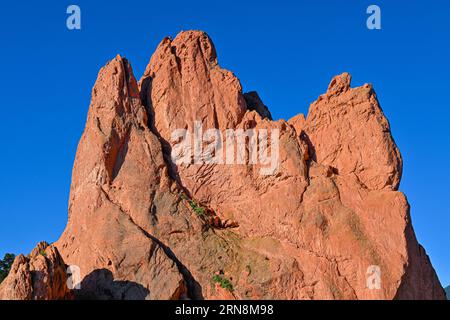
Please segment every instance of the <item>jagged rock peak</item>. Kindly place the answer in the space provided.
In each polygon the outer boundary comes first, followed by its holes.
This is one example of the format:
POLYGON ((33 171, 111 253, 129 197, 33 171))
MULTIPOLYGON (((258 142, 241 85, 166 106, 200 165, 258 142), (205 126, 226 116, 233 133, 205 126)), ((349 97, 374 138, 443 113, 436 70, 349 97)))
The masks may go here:
POLYGON ((73 295, 67 285, 67 279, 66 266, 56 247, 45 242, 40 242, 32 251, 28 256, 20 255, 17 256, 12 266, 8 277, 4 280, 0 286, 0 300, 47 300, 72 299, 73 295))
POLYGON ((143 77, 154 76, 158 69, 158 62, 169 57, 173 58, 172 62, 177 66, 180 59, 186 60, 199 58, 204 62, 211 65, 217 65, 217 56, 214 44, 208 35, 202 31, 191 30, 189 31, 182 31, 173 39, 170 37, 165 37, 159 44, 152 58, 152 60, 147 67, 143 77))
POLYGON ((331 81, 328 87, 327 91, 327 95, 332 96, 338 95, 347 91, 350 89, 351 80, 351 76, 349 73, 345 72, 341 74, 334 77, 331 81))
MULTIPOLYGON (((79 298, 119 299, 445 299, 444 293, 428 257, 415 238, 406 197, 397 190, 401 175, 401 157, 391 135, 388 123, 370 86, 350 89, 350 75, 343 74, 333 79, 327 92, 311 105, 307 118, 299 114, 288 122, 270 120, 270 113, 256 93, 243 94, 241 85, 236 76, 218 65, 214 45, 203 31, 185 31, 173 39, 165 38, 156 49, 138 86, 128 62, 119 56, 102 68, 94 88, 86 126, 78 147, 73 170, 69 207, 70 218, 62 236, 55 244, 67 264, 79 266, 82 280, 79 298), (259 174, 264 164, 173 163, 169 153, 176 143, 170 135, 177 129, 193 130, 194 121, 200 121, 204 129, 251 129, 279 132, 272 140, 279 144, 270 147, 274 165, 269 174, 259 174), (381 287, 375 291, 367 287, 367 273, 378 268, 381 273, 381 287)), ((15 266, 10 279, 23 275, 27 284, 29 272, 15 266)), ((16 265, 26 265, 26 258, 21 256, 16 265)))
POLYGON ((325 95, 320 96, 318 100, 311 104, 306 121, 303 128, 314 151, 313 158, 319 163, 331 166, 336 169, 339 174, 355 174, 363 186, 372 190, 385 189, 398 190, 402 173, 402 157, 391 134, 389 123, 382 110, 372 86, 367 84, 356 88, 350 88, 351 77, 347 72, 333 78, 325 95))

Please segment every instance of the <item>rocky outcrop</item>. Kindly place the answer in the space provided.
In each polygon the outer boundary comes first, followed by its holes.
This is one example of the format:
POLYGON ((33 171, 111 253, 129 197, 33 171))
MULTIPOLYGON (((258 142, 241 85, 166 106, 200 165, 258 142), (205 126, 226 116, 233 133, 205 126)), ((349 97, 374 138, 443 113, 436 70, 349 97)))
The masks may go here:
POLYGON ((351 78, 349 74, 345 73, 334 78, 331 82, 326 93, 311 105, 303 130, 307 135, 311 148, 312 157, 317 162, 335 168, 340 175, 354 174, 365 188, 373 190, 387 189, 392 190, 397 190, 400 182, 402 171, 402 159, 391 135, 388 121, 384 116, 378 102, 372 86, 367 84, 355 89, 350 88, 350 82, 351 78))
POLYGON ((45 300, 70 299, 73 297, 67 285, 67 280, 66 267, 56 247, 51 246, 44 242, 40 242, 37 246, 28 256, 21 255, 17 256, 11 268, 9 275, 0 286, 0 300, 45 300))
MULTIPOLYGON (((349 74, 342 74, 332 80, 326 93, 311 105, 308 116, 299 115, 288 121, 273 121, 269 111, 256 92, 244 94, 240 83, 234 74, 220 67, 213 43, 203 31, 181 32, 175 39, 166 38, 159 44, 140 81, 136 81, 128 61, 118 55, 101 70, 93 90, 86 127, 79 144, 73 170, 69 206, 69 219, 65 232, 55 244, 66 263, 80 267, 82 281, 80 290, 75 290, 76 297, 84 299, 414 299, 445 299, 444 293, 426 253, 415 238, 406 198, 398 189, 401 177, 402 159, 371 85, 351 89, 349 74), (215 129, 225 138, 228 129, 267 133, 269 140, 268 154, 278 154, 276 163, 231 163, 200 161, 188 155, 189 163, 177 163, 172 156, 179 142, 172 134, 179 129, 188 131, 215 129)), ((214 155, 237 151, 217 142, 214 155)), ((253 153, 247 147, 243 153, 248 160, 253 153)), ((207 148, 202 143, 196 147, 207 148)))
POLYGON ((101 70, 92 93, 92 100, 85 130, 78 147, 73 171, 69 205, 69 219, 67 227, 60 239, 56 244, 68 264, 80 266, 81 279, 88 279, 87 283, 82 284, 81 296, 104 299, 113 298, 133 299, 137 298, 160 299, 179 298, 185 294, 185 278, 182 273, 182 266, 170 250, 153 235, 152 226, 162 217, 155 215, 163 210, 167 215, 176 214, 177 198, 170 194, 170 185, 159 140, 147 126, 147 114, 140 101, 138 87, 131 68, 127 60, 118 56, 101 70), (105 289, 101 292, 111 292, 109 296, 104 294, 95 294, 99 286, 105 289), (127 284, 126 288, 111 283, 122 282, 127 284), (119 292, 108 289, 119 288, 119 292))

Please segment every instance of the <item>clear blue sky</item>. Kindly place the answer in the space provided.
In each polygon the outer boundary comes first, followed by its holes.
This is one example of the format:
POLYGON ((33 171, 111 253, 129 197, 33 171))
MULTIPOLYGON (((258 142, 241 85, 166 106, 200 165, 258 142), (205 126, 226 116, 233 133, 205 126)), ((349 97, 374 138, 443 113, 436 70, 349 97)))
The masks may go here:
POLYGON ((221 65, 233 71, 240 79, 245 90, 257 90, 276 118, 289 118, 298 113, 307 113, 309 104, 325 91, 331 77, 344 71, 352 73, 354 86, 368 82, 373 83, 384 111, 390 121, 393 134, 404 158, 404 172, 401 188, 411 203, 411 212, 416 233, 429 254, 444 286, 450 284, 450 209, 448 203, 450 196, 450 142, 448 130, 450 111, 450 3, 446 1, 380 1, 243 1, 173 1, 3 1, 0 8, 1 106, 0 149, 0 256, 6 252, 27 253, 40 240, 55 241, 64 229, 67 217, 67 205, 72 165, 78 141, 84 127, 91 90, 100 67, 119 53, 131 61, 136 77, 140 77, 155 47, 165 35, 175 36, 180 30, 199 29, 207 31, 215 43, 221 65), (369 4, 378 4, 382 11, 382 31, 371 31, 366 28, 366 9, 369 4), (66 27, 66 7, 74 3, 81 7, 82 30, 70 32, 66 27))

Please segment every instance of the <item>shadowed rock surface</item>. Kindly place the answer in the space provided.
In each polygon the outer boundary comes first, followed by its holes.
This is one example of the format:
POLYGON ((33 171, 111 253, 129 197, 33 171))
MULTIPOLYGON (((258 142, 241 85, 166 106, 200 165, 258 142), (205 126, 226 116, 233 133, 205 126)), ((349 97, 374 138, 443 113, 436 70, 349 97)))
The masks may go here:
POLYGON ((149 295, 149 291, 141 285, 128 281, 115 281, 113 277, 112 272, 106 269, 95 270, 85 277, 81 283, 81 288, 78 290, 74 290, 75 298, 79 300, 144 300, 149 295))
POLYGON ((273 121, 269 111, 255 91, 245 94, 235 75, 219 66, 214 45, 206 33, 198 31, 181 32, 175 39, 166 38, 160 43, 138 84, 127 60, 118 56, 101 69, 94 87, 85 130, 79 144, 73 170, 69 206, 69 219, 65 232, 55 244, 67 264, 80 266, 83 283, 77 298, 95 299, 445 299, 445 295, 426 253, 417 241, 412 227, 407 199, 398 189, 401 177, 402 159, 371 85, 351 89, 351 76, 345 73, 332 79, 327 92, 311 105, 308 116, 298 115, 288 121, 273 121), (172 140, 172 132, 179 128, 193 131, 195 121, 200 121, 204 129, 254 129, 279 130, 279 162, 271 175, 260 174, 263 164, 174 164, 170 155, 177 142, 172 140), (381 285, 379 289, 369 289, 367 283, 369 266, 380 267, 381 285))

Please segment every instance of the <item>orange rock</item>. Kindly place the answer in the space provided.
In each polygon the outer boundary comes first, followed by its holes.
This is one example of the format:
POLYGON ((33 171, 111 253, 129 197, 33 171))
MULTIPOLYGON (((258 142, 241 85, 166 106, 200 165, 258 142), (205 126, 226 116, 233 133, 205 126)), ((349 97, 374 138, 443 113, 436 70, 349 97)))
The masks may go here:
POLYGON ((140 101, 138 88, 128 61, 118 56, 101 70, 94 88, 85 131, 79 144, 74 166, 69 204, 69 220, 66 230, 56 244, 67 264, 79 266, 83 281, 78 295, 83 298, 120 299, 165 299, 178 298, 185 293, 185 281, 170 250, 148 233, 157 218, 155 214, 160 202, 166 201, 164 192, 168 192, 167 176, 159 140, 147 127, 146 113, 140 101))
POLYGON ((203 31, 187 31, 179 34, 175 39, 165 38, 158 47, 138 85, 127 60, 118 56, 101 70, 93 90, 86 127, 79 145, 74 165, 69 205, 69 220, 65 231, 56 244, 66 264, 80 266, 82 278, 81 290, 73 292, 77 298, 118 299, 269 299, 445 299, 444 293, 425 251, 417 242, 412 228, 407 200, 397 189, 401 178, 402 160, 371 86, 350 88, 350 75, 343 74, 333 79, 326 93, 312 104, 307 119, 301 114, 288 121, 272 121, 269 111, 256 93, 244 94, 238 79, 230 72, 219 67, 213 43, 203 31), (213 163, 177 164, 172 162, 171 151, 176 142, 170 138, 174 129, 193 129, 196 120, 206 129, 279 130, 279 161, 271 175, 259 174, 263 164, 221 164, 213 163), (218 273, 225 275, 233 287, 232 292, 217 285, 211 278, 218 273))
POLYGON ((389 124, 380 107, 374 91, 370 85, 352 89, 350 87, 351 76, 345 73, 336 77, 331 81, 327 93, 319 98, 310 108, 304 129, 312 146, 314 146, 312 156, 315 161, 331 166, 337 169, 340 175, 355 174, 365 187, 374 190, 384 189, 397 190, 400 182, 402 171, 402 161, 400 153, 391 135, 389 124))
POLYGON ((56 247, 50 246, 45 242, 41 242, 37 246, 27 257, 21 255, 17 256, 11 268, 9 275, 0 286, 0 300, 45 300, 70 299, 73 297, 69 289, 66 284, 67 280, 66 267, 56 247))

